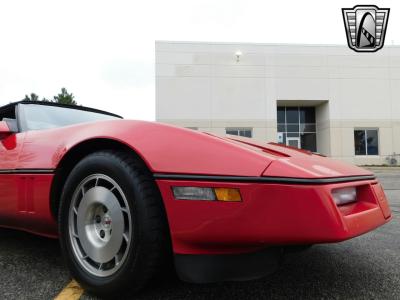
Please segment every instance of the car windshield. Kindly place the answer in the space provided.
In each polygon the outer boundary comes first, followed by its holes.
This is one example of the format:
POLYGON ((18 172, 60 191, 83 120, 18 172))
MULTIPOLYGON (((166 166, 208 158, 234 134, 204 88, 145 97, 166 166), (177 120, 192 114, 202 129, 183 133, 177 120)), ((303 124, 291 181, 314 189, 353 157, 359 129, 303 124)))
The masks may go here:
POLYGON ((64 107, 40 105, 34 104, 21 104, 20 112, 22 116, 22 124, 23 130, 38 130, 55 128, 87 122, 121 119, 118 117, 100 113, 64 107))

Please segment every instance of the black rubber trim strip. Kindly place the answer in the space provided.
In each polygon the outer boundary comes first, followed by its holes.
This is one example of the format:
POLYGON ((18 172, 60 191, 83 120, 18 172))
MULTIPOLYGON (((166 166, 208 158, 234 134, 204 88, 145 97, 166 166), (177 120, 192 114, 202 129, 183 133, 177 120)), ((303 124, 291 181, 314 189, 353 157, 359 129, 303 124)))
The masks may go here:
POLYGON ((165 174, 155 173, 154 176, 155 179, 180 180, 203 181, 209 181, 242 182, 267 183, 279 183, 302 184, 318 184, 337 183, 357 181, 368 180, 373 180, 377 178, 373 175, 351 176, 342 177, 324 178, 317 178, 313 179, 307 178, 277 177, 260 177, 238 176, 224 176, 202 175, 173 174, 165 174))
POLYGON ((31 104, 37 105, 59 107, 84 111, 96 113, 103 114, 116 117, 122 119, 123 119, 123 117, 119 115, 105 111, 88 107, 78 105, 60 104, 62 103, 51 102, 23 100, 15 102, 13 102, 6 105, 0 107, 0 112, 7 109, 14 107, 20 104, 26 104, 33 105, 31 104))
POLYGON ((0 174, 50 174, 54 173, 54 169, 3 169, 5 170, 0 170, 0 174))

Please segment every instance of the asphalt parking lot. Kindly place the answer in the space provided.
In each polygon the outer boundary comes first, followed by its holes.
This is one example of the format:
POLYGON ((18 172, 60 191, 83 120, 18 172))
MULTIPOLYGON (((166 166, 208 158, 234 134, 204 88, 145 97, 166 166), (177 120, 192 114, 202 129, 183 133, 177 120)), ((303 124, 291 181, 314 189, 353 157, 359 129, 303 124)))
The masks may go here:
MULTIPOLYGON (((329 299, 400 299, 400 169, 373 169, 383 184, 393 212, 393 221, 372 232, 357 238, 337 244, 317 245, 304 252, 289 255, 278 272, 264 279, 249 282, 202 285, 194 285, 181 282, 173 277, 153 285, 140 294, 129 299, 252 299, 308 298, 329 299)), ((53 299, 71 280, 61 258, 58 242, 24 233, 0 229, 0 299, 53 299)), ((80 299, 95 299, 85 293, 80 299)))

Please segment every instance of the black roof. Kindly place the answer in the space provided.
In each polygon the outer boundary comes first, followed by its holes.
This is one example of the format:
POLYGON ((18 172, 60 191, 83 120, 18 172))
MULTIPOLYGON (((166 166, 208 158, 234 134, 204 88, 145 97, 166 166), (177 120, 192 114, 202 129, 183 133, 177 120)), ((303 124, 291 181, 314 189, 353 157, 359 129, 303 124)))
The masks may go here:
POLYGON ((0 112, 6 110, 8 110, 20 104, 31 104, 49 106, 53 106, 67 108, 71 109, 80 110, 97 113, 113 116, 119 118, 123 118, 122 116, 105 111, 100 110, 83 106, 78 105, 74 105, 62 104, 53 102, 37 101, 23 100, 21 101, 13 102, 6 105, 0 107, 0 112))

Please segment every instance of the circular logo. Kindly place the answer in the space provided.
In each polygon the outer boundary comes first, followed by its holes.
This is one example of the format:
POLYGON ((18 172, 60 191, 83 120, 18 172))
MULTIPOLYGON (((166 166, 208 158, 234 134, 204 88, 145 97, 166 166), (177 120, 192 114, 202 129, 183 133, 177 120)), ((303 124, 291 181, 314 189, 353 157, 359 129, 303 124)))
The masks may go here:
POLYGON ((111 227, 112 221, 112 220, 109 216, 105 216, 103 220, 103 223, 106 228, 107 228, 111 227))

